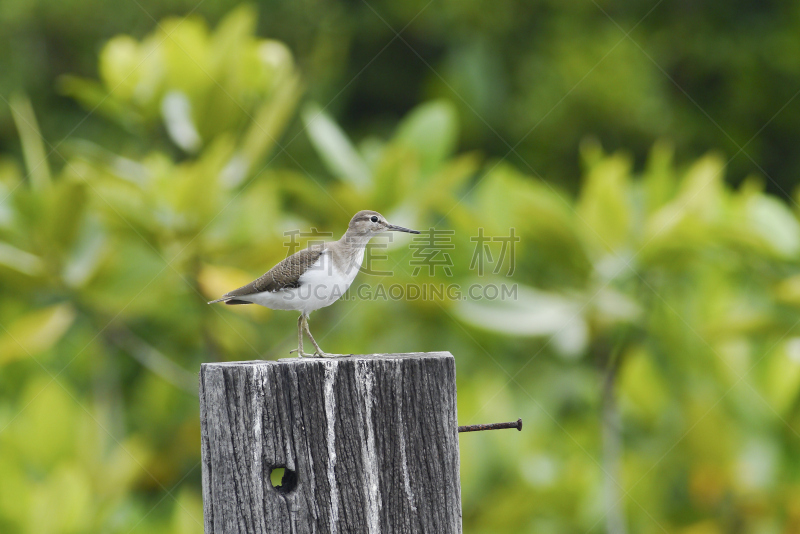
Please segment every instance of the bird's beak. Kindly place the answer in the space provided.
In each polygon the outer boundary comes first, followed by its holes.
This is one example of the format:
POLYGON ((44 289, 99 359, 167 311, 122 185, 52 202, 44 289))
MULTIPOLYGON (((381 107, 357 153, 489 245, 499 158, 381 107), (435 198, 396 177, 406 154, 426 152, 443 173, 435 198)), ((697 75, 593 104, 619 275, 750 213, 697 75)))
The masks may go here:
POLYGON ((387 230, 394 231, 404 232, 414 234, 420 234, 420 232, 415 230, 412 230, 407 228, 389 224, 387 224, 386 227, 387 230))

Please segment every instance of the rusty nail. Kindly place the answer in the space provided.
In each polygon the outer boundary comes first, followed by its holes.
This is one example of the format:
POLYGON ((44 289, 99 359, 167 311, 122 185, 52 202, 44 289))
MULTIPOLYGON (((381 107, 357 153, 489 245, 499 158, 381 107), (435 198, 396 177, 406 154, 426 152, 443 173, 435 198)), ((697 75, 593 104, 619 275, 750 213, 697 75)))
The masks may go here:
POLYGON ((476 425, 460 426, 458 428, 458 432, 468 432, 499 429, 514 428, 521 432, 522 428, 522 420, 521 418, 514 422, 500 423, 476 425))

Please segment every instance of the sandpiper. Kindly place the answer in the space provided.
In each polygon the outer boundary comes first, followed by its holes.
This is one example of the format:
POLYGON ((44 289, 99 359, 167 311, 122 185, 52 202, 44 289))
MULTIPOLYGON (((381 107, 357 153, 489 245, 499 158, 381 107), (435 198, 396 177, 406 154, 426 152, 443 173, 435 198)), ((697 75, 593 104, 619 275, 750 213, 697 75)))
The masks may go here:
POLYGON ((209 303, 223 302, 230 305, 247 304, 258 304, 274 310, 295 310, 301 313, 298 322, 298 348, 289 352, 297 352, 299 357, 333 357, 338 355, 324 353, 309 331, 308 317, 312 311, 328 306, 340 298, 352 283, 363 262, 366 244, 376 235, 385 231, 396 231, 417 234, 421 232, 388 223, 380 213, 368 210, 359 211, 351 220, 346 232, 340 240, 311 246, 286 258, 253 282, 232 291, 209 303), (308 354, 303 351, 303 329, 315 347, 315 354, 308 354))

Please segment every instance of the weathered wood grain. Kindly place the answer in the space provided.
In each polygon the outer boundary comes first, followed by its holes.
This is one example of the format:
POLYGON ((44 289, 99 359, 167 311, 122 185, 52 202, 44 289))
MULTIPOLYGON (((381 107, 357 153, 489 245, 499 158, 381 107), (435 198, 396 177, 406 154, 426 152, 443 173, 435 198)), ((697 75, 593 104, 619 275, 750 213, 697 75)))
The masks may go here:
POLYGON ((200 403, 202 431, 203 498, 206 534, 307 533, 461 533, 461 513, 454 357, 447 352, 429 353, 367 355, 333 359, 296 359, 203 364, 200 376, 200 403), (274 467, 287 467, 282 486, 275 489, 269 479, 274 467))

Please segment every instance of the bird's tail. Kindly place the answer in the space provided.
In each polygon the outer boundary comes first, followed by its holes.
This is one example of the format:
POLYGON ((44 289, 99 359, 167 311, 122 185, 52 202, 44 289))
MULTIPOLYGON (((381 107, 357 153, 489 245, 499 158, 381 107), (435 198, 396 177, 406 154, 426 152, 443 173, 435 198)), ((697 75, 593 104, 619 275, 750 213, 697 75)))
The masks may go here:
POLYGON ((218 303, 219 302, 223 302, 228 305, 232 305, 251 304, 251 302, 237 298, 231 295, 224 295, 223 297, 208 302, 208 304, 218 303))

